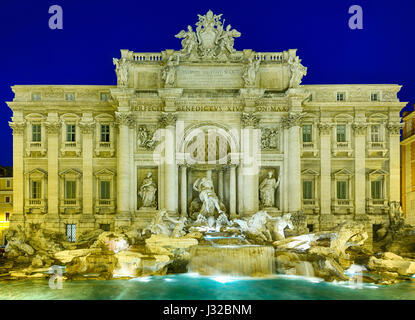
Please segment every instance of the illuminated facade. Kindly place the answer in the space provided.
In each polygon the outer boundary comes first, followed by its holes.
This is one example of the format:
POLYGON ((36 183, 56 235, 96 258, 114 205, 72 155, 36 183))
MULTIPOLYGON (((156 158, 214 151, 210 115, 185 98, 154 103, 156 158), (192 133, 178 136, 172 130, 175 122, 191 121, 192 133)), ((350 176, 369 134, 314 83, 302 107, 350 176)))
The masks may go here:
POLYGON ((9 226, 11 216, 13 212, 13 186, 12 167, 0 167, 0 245, 4 244, 4 232, 9 226))
POLYGON ((401 143, 401 151, 402 163, 401 167, 402 185, 401 189, 402 191, 402 207, 406 218, 406 222, 412 225, 415 225, 415 112, 413 111, 409 113, 404 113, 403 120, 404 124, 403 135, 403 139, 401 143))
POLYGON ((137 53, 121 49, 121 59, 115 59, 118 86, 44 85, 13 86, 14 100, 8 104, 12 111, 14 178, 14 212, 12 224, 40 223, 44 227, 65 232, 73 240, 79 232, 96 228, 113 229, 134 225, 143 227, 150 221, 156 210, 165 208, 171 214, 191 215, 201 206, 194 188, 196 180, 206 175, 211 177, 218 197, 229 215, 249 216, 262 208, 273 215, 304 212, 308 228, 315 231, 330 228, 345 220, 363 220, 371 234, 373 225, 388 224, 390 202, 400 202, 400 110, 406 105, 397 98, 400 85, 300 85, 306 71, 294 49, 280 52, 235 51, 232 40, 240 35, 236 30, 224 29, 219 20, 209 13, 199 23, 195 34, 191 28, 178 34, 182 40, 182 51, 168 50, 158 53, 137 53), (279 182, 269 190, 276 193, 265 201, 261 197, 260 186, 269 173, 279 182))

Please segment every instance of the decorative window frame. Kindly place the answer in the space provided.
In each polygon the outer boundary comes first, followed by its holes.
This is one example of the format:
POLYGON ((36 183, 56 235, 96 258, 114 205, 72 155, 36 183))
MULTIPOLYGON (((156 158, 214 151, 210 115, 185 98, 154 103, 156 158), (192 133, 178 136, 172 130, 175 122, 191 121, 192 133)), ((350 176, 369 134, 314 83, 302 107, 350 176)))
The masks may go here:
POLYGON ((108 155, 112 158, 115 154, 115 137, 116 133, 115 126, 115 121, 114 117, 108 114, 101 114, 95 117, 96 126, 95 135, 95 156, 101 156, 108 155), (110 142, 101 142, 101 125, 109 125, 110 129, 110 142))
POLYGON ((382 101, 381 91, 376 91, 377 90, 373 91, 369 91, 369 101, 374 102, 374 103, 382 101), (372 100, 372 94, 377 94, 377 100, 372 100))
POLYGON ((116 171, 109 169, 105 168, 95 172, 95 214, 115 214, 116 205, 115 201, 116 197, 116 171), (100 199, 100 181, 110 181, 110 199, 100 199))
POLYGON ((354 201, 353 190, 353 177, 354 175, 352 171, 346 168, 344 168, 339 170, 332 174, 332 209, 334 214, 350 214, 353 210, 354 206, 353 201, 354 201), (337 181, 347 181, 348 195, 348 199, 337 199, 337 181))
POLYGON ((346 153, 348 157, 352 156, 353 152, 352 141, 352 125, 354 117, 348 114, 343 113, 336 115, 333 119, 333 123, 332 121, 333 126, 332 145, 333 145, 332 152, 335 157, 339 153, 346 153), (337 142, 337 125, 346 125, 346 142, 337 142))
POLYGON ((79 170, 70 168, 59 173, 60 179, 60 202, 59 209, 60 213, 81 213, 82 203, 82 174, 79 170), (65 199, 65 186, 66 180, 76 180, 76 199, 65 199))
POLYGON ((317 138, 319 133, 318 128, 318 118, 316 115, 310 114, 312 115, 308 115, 302 119, 301 124, 300 131, 301 151, 301 155, 303 155, 307 153, 312 153, 314 157, 318 156, 319 151, 318 148, 318 140, 317 138), (311 125, 312 127, 311 131, 312 137, 312 141, 310 142, 303 142, 303 136, 302 129, 303 125, 311 125))
POLYGON ((30 157, 38 155, 45 156, 47 152, 46 145, 46 133, 45 122, 47 118, 43 115, 38 113, 29 113, 25 118, 27 124, 26 135, 26 156, 30 157), (41 127, 41 141, 39 142, 32 141, 32 125, 39 124, 41 127))
POLYGON ((374 213, 383 214, 387 213, 389 208, 388 203, 388 196, 389 198, 388 192, 387 185, 389 173, 382 169, 377 169, 370 171, 367 175, 366 192, 367 196, 366 201, 367 199, 367 211, 370 213, 374 213), (382 180, 382 187, 383 199, 372 199, 372 195, 371 188, 372 182, 377 180, 382 180))
POLYGON ((76 156, 80 156, 81 152, 81 135, 79 125, 81 119, 78 115, 71 113, 66 113, 60 117, 61 123, 62 123, 61 130, 61 155, 63 156, 67 155, 76 154, 76 156), (76 131, 75 142, 66 142, 67 124, 75 124, 76 131))
POLYGON ((388 116, 384 114, 380 113, 376 113, 370 115, 367 119, 368 126, 367 143, 367 149, 368 155, 376 153, 376 154, 381 153, 383 158, 387 155, 388 151, 387 146, 387 142, 386 125, 388 120, 388 116), (372 141, 372 125, 380 125, 380 140, 382 141, 376 142, 372 141))
POLYGON ((334 99, 336 102, 340 102, 340 103, 348 101, 348 93, 347 91, 343 91, 339 90, 340 91, 335 91, 334 94, 334 99), (337 98, 338 94, 343 94, 343 98, 345 99, 342 100, 338 100, 337 98))
POLYGON ((48 175, 46 171, 40 168, 37 168, 25 173, 25 189, 27 197, 25 200, 25 213, 39 213, 43 214, 47 213, 47 187, 48 189, 47 180, 48 175), (41 185, 40 184, 41 192, 40 190, 41 197, 38 199, 30 199, 31 193, 31 181, 40 181, 41 185))
POLYGON ((320 184, 319 177, 320 176, 319 172, 315 171, 311 169, 306 169, 301 172, 301 183, 300 190, 302 202, 302 207, 305 213, 310 214, 317 214, 320 212, 319 203, 319 194, 318 190, 320 189, 319 184, 320 184), (312 181, 313 195, 313 199, 303 199, 303 181, 305 180, 312 181))

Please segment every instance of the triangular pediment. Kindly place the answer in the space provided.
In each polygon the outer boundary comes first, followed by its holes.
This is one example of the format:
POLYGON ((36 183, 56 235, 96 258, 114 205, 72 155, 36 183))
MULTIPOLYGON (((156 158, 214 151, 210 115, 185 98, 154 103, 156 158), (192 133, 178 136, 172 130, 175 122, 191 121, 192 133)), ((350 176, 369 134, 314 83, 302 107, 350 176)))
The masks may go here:
POLYGON ((105 168, 95 172, 95 176, 113 176, 115 175, 115 171, 105 168))
POLYGON ((47 172, 44 170, 40 168, 36 168, 28 172, 26 172, 27 177, 28 176, 39 176, 43 177, 47 176, 47 172))
POLYGON ((341 175, 345 176, 349 176, 353 175, 353 172, 346 168, 342 168, 344 169, 341 169, 335 172, 334 175, 335 176, 341 175))
POLYGON ((67 169, 63 171, 58 175, 62 176, 66 176, 70 175, 75 176, 81 176, 82 174, 81 172, 75 169, 70 168, 68 169, 67 169))
POLYGON ((390 174, 386 171, 382 169, 378 169, 374 170, 370 172, 369 171, 369 176, 376 175, 386 175, 390 174))
POLYGON ((319 175, 319 172, 316 171, 308 168, 306 169, 305 169, 300 173, 303 175, 319 175))

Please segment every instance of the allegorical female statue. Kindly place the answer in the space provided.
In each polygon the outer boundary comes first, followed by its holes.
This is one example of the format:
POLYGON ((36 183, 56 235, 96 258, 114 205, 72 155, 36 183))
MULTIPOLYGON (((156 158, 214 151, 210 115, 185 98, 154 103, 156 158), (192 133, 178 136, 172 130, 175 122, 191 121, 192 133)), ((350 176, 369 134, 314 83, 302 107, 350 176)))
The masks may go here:
POLYGON ((208 171, 205 177, 199 178, 195 181, 193 185, 193 189, 199 192, 199 197, 202 203, 202 205, 200 213, 205 216, 213 216, 215 212, 215 208, 219 214, 224 213, 220 206, 220 202, 214 190, 213 182, 208 171))
POLYGON ((260 195, 260 200, 262 207, 275 207, 275 191, 279 184, 279 180, 277 181, 273 176, 273 172, 269 171, 266 178, 262 181, 259 187, 260 195))
POLYGON ((142 201, 142 207, 151 207, 155 208, 157 205, 156 195, 157 187, 156 183, 153 181, 151 172, 148 172, 146 177, 140 187, 138 194, 141 197, 142 201))

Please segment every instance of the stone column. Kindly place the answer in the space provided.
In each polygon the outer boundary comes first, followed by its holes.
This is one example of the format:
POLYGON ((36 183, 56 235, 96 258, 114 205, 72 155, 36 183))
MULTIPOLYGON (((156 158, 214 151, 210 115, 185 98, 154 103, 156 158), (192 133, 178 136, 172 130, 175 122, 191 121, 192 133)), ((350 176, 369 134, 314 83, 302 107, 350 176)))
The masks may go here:
POLYGON ((129 125, 134 121, 131 112, 115 112, 119 129, 118 144, 117 164, 118 168, 118 193, 117 212, 123 216, 128 217, 130 210, 130 198, 129 200, 130 192, 130 183, 131 175, 129 162, 130 158, 129 153, 130 149, 129 144, 129 125))
POLYGON ((241 118, 242 126, 241 138, 242 140, 242 172, 244 181, 243 200, 244 207, 243 212, 244 215, 251 215, 257 212, 259 207, 258 190, 258 184, 259 186, 258 178, 260 159, 260 143, 259 138, 260 138, 258 126, 259 120, 253 113, 243 113, 241 118))
POLYGON ((288 131, 288 180, 285 185, 288 189, 288 212, 296 212, 301 210, 301 196, 300 192, 301 188, 301 173, 300 144, 300 122, 302 117, 302 113, 297 113, 291 112, 287 117, 283 118, 283 125, 288 131))
POLYGON ((224 173, 223 168, 220 168, 218 174, 218 194, 219 198, 223 203, 224 197, 224 173))
POLYGON ((176 114, 172 113, 163 113, 160 119, 160 123, 165 129, 165 140, 164 157, 165 179, 165 207, 169 213, 176 213, 178 205, 178 187, 176 181, 177 176, 176 153, 175 128, 177 118, 176 114))
POLYGON ((180 166, 181 180, 181 193, 180 191, 181 199, 181 215, 183 216, 187 216, 187 167, 186 165, 182 165, 180 166))
POLYGON ((24 194, 25 196, 24 187, 24 136, 25 122, 22 118, 20 122, 13 116, 13 122, 8 122, 13 131, 13 213, 10 218, 10 227, 13 228, 17 227, 17 225, 24 226, 24 194))
POLYGON ((323 215, 327 215, 331 213, 331 132, 332 126, 327 122, 322 122, 319 124, 320 138, 320 188, 319 192, 320 204, 320 213, 323 215))
POLYGON ((230 170, 230 181, 229 202, 229 209, 230 217, 232 217, 236 215, 236 171, 236 165, 232 164, 229 166, 230 170))
POLYGON ((389 132, 389 145, 390 143, 389 152, 389 202, 395 201, 400 202, 400 136, 401 124, 398 122, 389 122, 387 127, 389 132))
POLYGON ((355 214, 358 215, 365 214, 366 210, 366 165, 365 161, 366 143, 366 130, 367 124, 363 123, 354 123, 353 126, 355 138, 355 148, 354 152, 355 160, 355 184, 354 188, 355 204, 355 214))
POLYGON ((49 113, 47 121, 45 124, 46 128, 48 145, 48 174, 47 178, 48 182, 48 207, 47 228, 55 230, 59 230, 63 226, 59 226, 59 183, 60 179, 59 174, 59 159, 58 161, 59 139, 60 123, 57 113, 49 113))
POLYGON ((82 202, 81 206, 82 210, 82 231, 89 230, 94 228, 93 202, 94 196, 93 192, 94 188, 93 175, 93 135, 95 127, 95 123, 93 121, 92 113, 84 113, 82 120, 79 124, 80 130, 82 134, 82 202))

